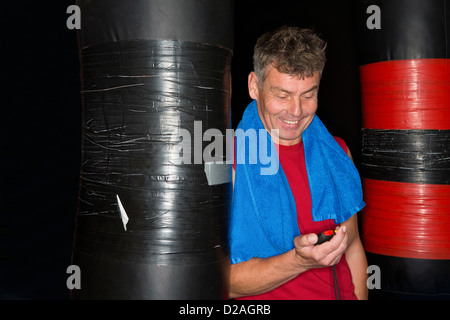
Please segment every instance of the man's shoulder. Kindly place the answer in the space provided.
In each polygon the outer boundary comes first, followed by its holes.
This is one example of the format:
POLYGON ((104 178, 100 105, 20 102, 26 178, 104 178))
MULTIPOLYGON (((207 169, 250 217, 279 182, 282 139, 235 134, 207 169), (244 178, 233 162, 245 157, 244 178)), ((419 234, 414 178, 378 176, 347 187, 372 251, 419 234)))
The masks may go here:
POLYGON ((345 142, 342 138, 335 136, 333 136, 333 137, 338 144, 340 145, 343 150, 347 153, 348 148, 345 142))

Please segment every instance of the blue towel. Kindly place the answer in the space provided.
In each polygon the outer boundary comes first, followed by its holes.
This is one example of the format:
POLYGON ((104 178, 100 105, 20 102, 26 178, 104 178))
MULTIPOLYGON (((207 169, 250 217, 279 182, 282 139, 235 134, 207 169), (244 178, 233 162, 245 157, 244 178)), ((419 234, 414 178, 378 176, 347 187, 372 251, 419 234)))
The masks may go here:
MULTIPOLYGON (((293 239, 300 234, 297 222, 296 204, 283 169, 280 165, 274 144, 269 134, 262 135, 256 134, 257 142, 252 144, 247 138, 244 144, 236 140, 236 169, 229 235, 230 259, 233 264, 249 260, 254 257, 266 258, 286 252, 294 248, 293 239), (277 159, 276 174, 261 174, 264 169, 273 168, 274 163, 267 163, 267 157, 257 156, 255 165, 250 160, 253 152, 259 155, 266 153, 271 159, 277 159)), ((313 221, 332 219, 338 224, 344 222, 364 207, 360 176, 352 161, 331 135, 316 115, 302 136, 305 153, 305 159, 311 194, 313 221)), ((236 131, 250 132, 252 128, 258 132, 266 132, 258 114, 256 101, 252 101, 246 109, 236 131)))

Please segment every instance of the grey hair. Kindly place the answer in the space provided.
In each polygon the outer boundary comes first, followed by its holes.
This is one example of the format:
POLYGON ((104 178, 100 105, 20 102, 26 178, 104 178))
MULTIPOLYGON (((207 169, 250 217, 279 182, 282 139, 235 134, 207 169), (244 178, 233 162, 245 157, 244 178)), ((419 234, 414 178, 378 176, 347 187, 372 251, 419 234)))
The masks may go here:
POLYGON ((299 77, 303 79, 313 76, 315 72, 319 72, 321 77, 326 61, 326 56, 325 51, 327 43, 323 40, 310 29, 303 29, 296 27, 290 27, 284 26, 274 31, 266 33, 259 37, 254 48, 253 62, 254 70, 258 80, 260 88, 265 78, 268 65, 273 65, 279 72, 299 77))

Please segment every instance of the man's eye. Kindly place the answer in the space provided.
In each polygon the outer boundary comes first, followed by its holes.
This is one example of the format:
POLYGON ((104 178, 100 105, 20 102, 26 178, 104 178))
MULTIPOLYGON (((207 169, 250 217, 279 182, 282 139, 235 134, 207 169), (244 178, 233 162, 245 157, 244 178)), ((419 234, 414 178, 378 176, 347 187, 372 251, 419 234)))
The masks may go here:
POLYGON ((313 99, 316 97, 316 94, 311 94, 309 95, 303 96, 303 98, 308 100, 313 99))
POLYGON ((282 95, 281 96, 279 95, 276 97, 281 100, 287 100, 289 97, 290 96, 282 95))

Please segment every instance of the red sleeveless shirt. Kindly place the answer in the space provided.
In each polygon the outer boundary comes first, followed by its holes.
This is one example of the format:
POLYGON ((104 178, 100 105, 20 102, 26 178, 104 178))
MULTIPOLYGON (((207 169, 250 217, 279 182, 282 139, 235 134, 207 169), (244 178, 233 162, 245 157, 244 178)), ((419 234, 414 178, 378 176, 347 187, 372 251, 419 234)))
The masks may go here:
MULTIPOLYGON (((290 186, 296 203, 297 213, 297 218, 300 234, 319 233, 323 231, 336 228, 336 226, 333 220, 327 220, 315 222, 312 220, 311 205, 311 198, 305 162, 303 143, 301 143, 291 146, 278 145, 280 163, 284 171, 290 186)), ((240 300, 326 300, 335 299, 335 291, 332 266, 322 268, 312 269, 300 274, 295 278, 273 290, 263 294, 253 296, 241 297, 240 300)), ((352 300, 357 299, 354 293, 354 288, 349 267, 346 261, 344 254, 340 261, 336 266, 336 271, 340 295, 341 299, 348 300, 352 300)), ((345 143, 342 139, 335 137, 335 139, 343 149, 347 152, 347 147, 345 143)))

